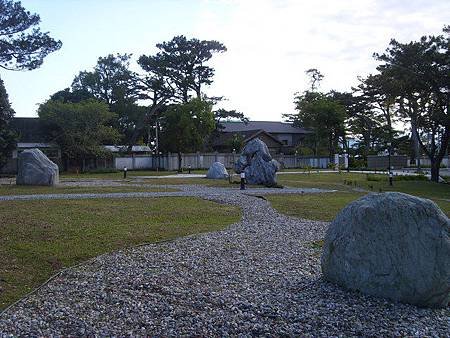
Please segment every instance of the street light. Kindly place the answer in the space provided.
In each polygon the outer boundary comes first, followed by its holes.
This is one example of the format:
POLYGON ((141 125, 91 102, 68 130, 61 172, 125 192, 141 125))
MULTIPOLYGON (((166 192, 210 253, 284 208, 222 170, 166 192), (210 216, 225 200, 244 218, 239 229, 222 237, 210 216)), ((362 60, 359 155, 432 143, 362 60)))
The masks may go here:
POLYGON ((241 178, 240 185, 240 190, 244 190, 246 189, 245 186, 245 172, 241 172, 240 177, 241 178))
POLYGON ((392 181, 393 179, 391 171, 391 142, 389 142, 387 143, 388 149, 388 169, 389 181, 389 185, 391 186, 393 185, 392 181))

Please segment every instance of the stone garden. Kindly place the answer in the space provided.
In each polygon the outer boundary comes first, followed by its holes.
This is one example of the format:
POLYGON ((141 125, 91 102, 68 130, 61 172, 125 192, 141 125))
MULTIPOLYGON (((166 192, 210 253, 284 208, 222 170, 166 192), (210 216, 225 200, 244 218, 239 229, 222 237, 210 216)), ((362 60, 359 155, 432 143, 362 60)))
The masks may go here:
MULTIPOLYGON (((53 274, 4 308, 0 315, 0 336, 124 336, 239 336, 447 336, 450 328, 450 219, 433 201, 397 192, 368 193, 350 203, 337 213, 332 222, 289 216, 275 209, 280 198, 289 209, 299 209, 296 199, 319 198, 325 209, 349 190, 341 191, 334 186, 295 184, 295 180, 310 174, 281 173, 278 163, 272 159, 263 141, 256 139, 246 145, 235 165, 235 173, 245 173, 246 189, 241 191, 238 185, 229 185, 232 179, 222 163, 214 163, 203 178, 177 182, 177 178, 130 176, 129 180, 101 178, 85 179, 64 178, 59 181, 58 167, 37 150, 23 152, 19 159, 18 186, 51 185, 50 191, 1 195, 0 204, 17 203, 65 203, 69 214, 70 203, 99 203, 104 200, 118 208, 120 203, 130 206, 137 200, 150 207, 159 200, 171 214, 187 199, 196 199, 217 205, 221 220, 230 219, 218 229, 208 229, 167 238, 160 237, 149 243, 144 237, 135 243, 104 252, 55 270, 53 274), (236 207, 238 218, 226 218, 220 206, 236 207), (63 189, 71 189, 93 189, 88 192, 68 193, 63 189), (151 186, 153 190, 139 190, 151 186), (107 192, 98 189, 114 189, 107 192)), ((194 220, 211 219, 205 207, 190 207, 199 212, 194 220)), ((86 237, 87 242, 94 240, 97 234, 86 237)), ((91 216, 100 211, 98 205, 91 216)), ((355 191, 361 194, 361 184, 355 191)), ((51 233, 49 241, 56 240, 51 233)))
POLYGON ((0 338, 28 337, 450 337, 450 139, 449 106, 450 33, 448 1, 312 1, 60 1, 0 0, 0 338))

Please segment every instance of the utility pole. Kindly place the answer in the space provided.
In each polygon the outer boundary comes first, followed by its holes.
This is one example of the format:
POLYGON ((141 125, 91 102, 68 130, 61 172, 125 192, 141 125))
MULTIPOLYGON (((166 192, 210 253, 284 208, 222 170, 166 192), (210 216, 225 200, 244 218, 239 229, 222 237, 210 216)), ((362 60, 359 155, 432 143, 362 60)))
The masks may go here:
POLYGON ((159 169, 160 162, 159 153, 159 123, 157 118, 156 120, 156 139, 155 144, 156 148, 157 160, 156 170, 158 173, 159 169))

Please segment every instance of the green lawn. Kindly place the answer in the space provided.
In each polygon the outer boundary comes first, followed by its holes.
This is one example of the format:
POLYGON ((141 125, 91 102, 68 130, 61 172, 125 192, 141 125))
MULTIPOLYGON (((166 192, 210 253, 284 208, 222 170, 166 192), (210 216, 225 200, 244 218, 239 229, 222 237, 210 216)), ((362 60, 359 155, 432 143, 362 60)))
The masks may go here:
POLYGON ((73 265, 104 253, 142 243, 150 243, 198 233, 220 230, 239 220, 242 215, 237 207, 220 204, 191 197, 171 197, 167 198, 67 200, 0 202, 0 310, 39 285, 59 270, 73 265))
POLYGON ((283 213, 297 217, 316 220, 331 221, 336 215, 345 205, 369 192, 376 192, 397 191, 425 198, 431 199, 438 204, 441 209, 448 215, 450 215, 450 185, 421 180, 400 180, 394 181, 393 186, 389 186, 386 176, 380 175, 370 175, 354 173, 343 173, 297 174, 278 175, 278 182, 286 186, 295 187, 309 187, 339 190, 335 193, 306 194, 302 195, 271 195, 267 196, 273 207, 283 213))
POLYGON ((392 191, 398 191, 422 197, 434 199, 450 199, 450 185, 421 180, 414 181, 410 180, 406 181, 394 177, 393 187, 389 186, 388 180, 386 175, 370 175, 355 173, 350 173, 342 172, 340 173, 288 174, 278 175, 278 182, 283 185, 289 187, 309 187, 329 189, 335 189, 341 191, 354 191, 354 189, 362 189, 375 192, 392 191), (368 180, 368 176, 371 179, 375 179, 380 181, 368 180))
POLYGON ((0 185, 0 195, 18 195, 41 194, 59 194, 92 193, 98 193, 143 192, 160 192, 179 191, 176 189, 146 186, 137 187, 135 186, 104 186, 80 187, 58 186, 54 187, 42 186, 17 186, 14 184, 10 185, 0 185))
MULTIPOLYGON (((326 193, 295 195, 290 194, 282 195, 267 195, 266 197, 271 203, 274 208, 280 212, 288 215, 306 219, 309 219, 323 221, 329 221, 333 220, 337 213, 349 203, 363 196, 365 193, 349 192, 337 192, 335 193, 326 193)), ((443 211, 450 217, 450 202, 439 200, 434 200, 443 211)))
MULTIPOLYGON (((87 179, 123 179, 123 171, 118 171, 116 172, 107 172, 101 173, 103 172, 81 173, 80 174, 74 173, 65 172, 60 174, 60 178, 64 179, 68 178, 87 179)), ((127 173, 127 177, 134 176, 159 176, 174 175, 177 173, 174 171, 160 171, 138 170, 134 171, 130 169, 127 173)))

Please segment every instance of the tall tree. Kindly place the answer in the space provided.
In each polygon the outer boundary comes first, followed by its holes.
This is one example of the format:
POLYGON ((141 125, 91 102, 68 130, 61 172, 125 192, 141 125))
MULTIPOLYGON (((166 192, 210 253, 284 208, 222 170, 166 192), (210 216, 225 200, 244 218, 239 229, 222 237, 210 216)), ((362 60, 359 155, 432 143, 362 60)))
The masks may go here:
MULTIPOLYGON (((175 93, 175 88, 164 74, 164 62, 158 57, 146 59, 144 63, 142 55, 137 62, 145 72, 145 74, 137 78, 136 87, 138 91, 138 98, 150 103, 147 107, 135 122, 134 128, 129 145, 130 148, 136 141, 146 130, 155 129, 155 134, 157 134, 156 129, 159 129, 158 119, 166 109, 168 104, 174 101, 175 93)), ((147 133, 149 138, 151 136, 147 133)))
POLYGON ((383 126, 382 118, 374 112, 370 103, 361 95, 355 95, 351 94, 351 99, 346 106, 347 110, 347 115, 346 126, 348 133, 357 139, 357 152, 362 155, 365 162, 367 161, 367 155, 376 153, 382 147, 385 145, 385 129, 383 126))
POLYGON ((139 81, 138 75, 130 70, 130 64, 131 54, 111 54, 107 56, 99 58, 93 71, 82 71, 75 78, 72 84, 72 95, 81 98, 87 95, 106 103, 111 111, 116 113, 116 119, 114 125, 121 133, 124 137, 123 141, 131 146, 136 143, 137 137, 133 137, 136 128, 138 128, 145 113, 145 109, 137 105, 137 101, 140 97, 138 85, 139 81))
POLYGON ((111 54, 107 56, 99 58, 93 71, 83 71, 73 80, 72 87, 73 91, 81 90, 90 93, 93 97, 106 103, 111 107, 123 103, 134 103, 137 98, 136 90, 134 85, 136 74, 129 69, 131 54, 111 54))
POLYGON ((313 130, 314 132, 314 152, 317 157, 319 146, 325 142, 330 160, 333 161, 334 154, 338 148, 339 138, 344 135, 345 128, 344 124, 346 116, 345 108, 340 102, 327 95, 320 93, 307 91, 302 95, 298 95, 295 102, 298 113, 295 117, 294 123, 313 130))
POLYGON ((355 92, 360 98, 370 109, 375 118, 382 123, 387 132, 387 137, 385 141, 386 143, 393 142, 396 132, 394 128, 394 124, 398 115, 398 108, 396 105, 397 88, 395 82, 390 78, 381 74, 377 74, 375 75, 369 75, 368 77, 360 79, 360 83, 356 89, 355 87, 355 92))
POLYGON ((143 55, 138 59, 138 63, 145 72, 145 75, 140 77, 138 86, 141 99, 151 102, 146 112, 138 122, 133 136, 134 140, 153 124, 158 129, 158 118, 166 111, 167 105, 177 103, 186 103, 190 101, 193 95, 201 100, 203 87, 212 83, 214 74, 214 69, 206 64, 214 56, 212 54, 226 51, 225 46, 219 42, 215 41, 192 39, 188 40, 185 36, 176 36, 172 40, 155 45, 159 51, 154 55, 143 55))
POLYGON ((16 136, 12 129, 11 129, 9 125, 14 115, 13 109, 11 108, 7 93, 2 80, 0 77, 0 169, 6 164, 7 160, 11 152, 15 147, 16 143, 16 136))
POLYGON ((108 104, 91 99, 75 103, 65 103, 60 100, 50 100, 41 105, 38 110, 39 117, 48 131, 49 141, 57 143, 61 148, 64 160, 75 160, 84 172, 84 167, 85 159, 95 157, 101 157, 107 154, 102 146, 105 142, 110 143, 114 142, 118 139, 119 135, 116 130, 109 125, 109 121, 114 117, 114 113, 110 112, 108 104))
POLYGON ((384 54, 374 54, 381 63, 378 68, 380 75, 388 79, 394 85, 386 91, 396 98, 401 116, 409 119, 414 133, 421 147, 431 162, 431 180, 438 182, 440 165, 448 147, 450 136, 450 114, 449 110, 450 100, 450 27, 444 27, 444 35, 423 37, 418 41, 414 41, 407 43, 401 43, 395 40, 391 41, 389 46, 384 54))
POLYGON ((305 73, 309 78, 309 80, 311 87, 311 91, 313 92, 317 91, 321 81, 323 80, 324 76, 319 70, 315 68, 313 68, 306 70, 305 73))
POLYGON ((207 138, 214 129, 214 117, 209 103, 196 98, 187 103, 172 105, 168 110, 164 112, 161 118, 161 127, 162 131, 161 140, 161 144, 166 151, 177 153, 179 162, 179 172, 182 168, 182 152, 190 152, 200 150, 207 138))
POLYGON ((50 53, 60 49, 62 45, 61 41, 57 41, 50 37, 48 32, 41 32, 39 27, 40 19, 39 15, 31 13, 24 8, 19 1, 7 0, 0 0, 0 67, 9 70, 32 70, 39 67, 43 63, 43 59, 50 53))
POLYGON ((170 41, 157 44, 159 51, 156 55, 150 56, 142 55, 139 59, 139 63, 144 70, 151 71, 158 74, 163 78, 175 89, 174 93, 177 99, 186 104, 191 98, 191 92, 194 92, 197 98, 201 98, 202 94, 202 90, 205 85, 210 85, 213 81, 214 69, 206 64, 212 57, 214 53, 218 53, 226 51, 226 47, 220 42, 213 40, 201 40, 193 38, 188 40, 184 35, 176 36, 170 41))

